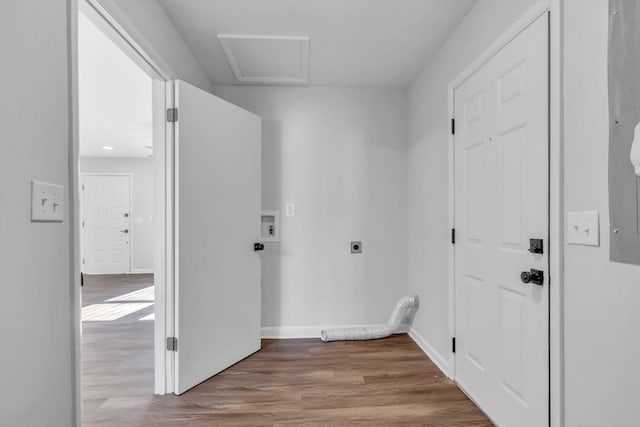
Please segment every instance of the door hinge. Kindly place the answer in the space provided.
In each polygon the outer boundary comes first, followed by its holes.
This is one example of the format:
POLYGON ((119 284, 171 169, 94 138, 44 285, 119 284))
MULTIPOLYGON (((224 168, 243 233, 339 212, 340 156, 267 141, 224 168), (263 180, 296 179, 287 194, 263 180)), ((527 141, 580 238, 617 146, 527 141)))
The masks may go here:
POLYGON ((167 122, 173 123, 178 121, 178 108, 174 108, 168 108, 167 111, 167 122))
POLYGON ((451 120, 451 134, 454 135, 455 135, 455 120, 453 117, 451 120))
POLYGON ((451 231, 451 244, 455 244, 456 240, 456 237, 455 228, 452 228, 451 231))
POLYGON ((83 220, 82 222, 82 226, 84 229, 85 225, 85 223, 83 220))
POLYGON ((178 351, 178 339, 175 337, 168 337, 167 340, 167 350, 170 351, 178 351))
POLYGON ((85 260, 83 257, 82 262, 83 266, 85 264, 85 260))
POLYGON ((452 352, 455 353, 456 353, 456 339, 454 336, 452 339, 452 352))
POLYGON ((82 189, 84 192, 85 188, 85 186, 83 183, 82 185, 82 189))

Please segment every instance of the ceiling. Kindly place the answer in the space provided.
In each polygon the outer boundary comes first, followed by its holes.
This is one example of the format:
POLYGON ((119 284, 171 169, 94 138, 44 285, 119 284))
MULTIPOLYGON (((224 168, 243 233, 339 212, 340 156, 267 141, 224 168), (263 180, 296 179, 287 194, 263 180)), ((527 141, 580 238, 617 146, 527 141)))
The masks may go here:
MULTIPOLYGON (((260 82, 237 80, 218 36, 219 34, 249 36, 288 36, 309 38, 309 50, 307 62, 309 85, 321 85, 389 87, 405 87, 409 85, 477 0, 159 0, 166 12, 205 70, 213 84, 255 84, 260 82)), ((304 55, 288 58, 286 53, 299 54, 284 42, 279 45, 273 43, 266 49, 243 47, 244 63, 252 64, 252 70, 270 71, 279 67, 268 65, 282 62, 304 67, 304 55)), ((257 77, 278 78, 287 76, 274 74, 257 77)), ((267 84, 284 83, 266 80, 267 84)))
POLYGON ((147 157, 152 155, 152 143, 152 79, 124 53, 83 14, 79 12, 78 21, 79 113, 80 156, 114 157, 147 157))

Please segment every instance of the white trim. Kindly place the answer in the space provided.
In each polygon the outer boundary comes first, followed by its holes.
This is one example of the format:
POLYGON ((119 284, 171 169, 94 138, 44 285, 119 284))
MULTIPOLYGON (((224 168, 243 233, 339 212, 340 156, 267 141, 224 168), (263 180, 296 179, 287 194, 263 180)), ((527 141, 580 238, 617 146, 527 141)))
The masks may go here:
POLYGON ((461 72, 449 85, 449 93, 459 87, 479 69, 508 44, 542 15, 550 11, 550 0, 542 0, 526 13, 512 26, 504 33, 474 61, 461 72))
POLYGON ((102 0, 73 0, 79 2, 78 6, 80 10, 88 16, 95 25, 99 28, 127 55, 139 66, 153 78, 166 81, 175 78, 175 74, 169 66, 135 27, 117 5, 111 2, 110 8, 111 12, 102 5, 102 0), (122 24, 126 24, 126 28, 122 24))
MULTIPOLYGON (((163 309, 164 324, 159 324, 156 316, 156 345, 162 348, 164 352, 164 365, 162 370, 156 368, 156 382, 162 375, 162 381, 165 385, 164 389, 165 393, 173 393, 175 389, 175 351, 165 351, 166 337, 175 337, 177 317, 175 293, 177 276, 175 269, 178 257, 176 248, 177 236, 177 165, 175 133, 175 123, 171 123, 163 119, 165 131, 164 162, 164 168, 165 172, 164 187, 160 193, 164 194, 165 217, 163 238, 165 238, 164 253, 159 256, 165 261, 164 266, 165 289, 163 295, 165 303, 163 309)), ((175 102, 174 81, 164 81, 165 109, 176 107, 175 102)), ((156 357, 161 358, 161 351, 156 351, 156 357)))
POLYGON ((305 85, 309 84, 309 37, 305 36, 282 36, 260 35, 232 34, 218 34, 218 39, 220 43, 237 82, 245 84, 260 84, 305 85), (294 41, 300 41, 302 46, 301 59, 301 77, 290 76, 286 77, 270 77, 266 76, 256 77, 248 77, 243 75, 230 42, 232 40, 271 40, 294 41))
POLYGON ((173 390, 168 386, 167 371, 172 369, 172 357, 166 349, 166 338, 170 329, 167 325, 172 325, 173 320, 169 314, 168 304, 172 304, 172 300, 169 296, 172 291, 172 283, 171 276, 168 272, 171 264, 172 251, 170 235, 171 207, 171 186, 167 184, 171 182, 172 178, 171 167, 167 163, 167 159, 171 159, 169 152, 171 146, 171 142, 166 131, 167 127, 166 116, 168 97, 165 88, 167 84, 166 80, 153 79, 152 84, 153 146, 154 146, 153 164, 154 174, 153 182, 154 188, 154 216, 153 220, 154 232, 154 253, 153 260, 155 305, 154 332, 154 392, 161 395, 173 390))
POLYGON ((156 270, 152 269, 148 269, 142 268, 140 269, 132 269, 131 274, 154 274, 156 270))
POLYGON ((428 342, 415 328, 411 327, 408 334, 412 339, 430 359, 448 378, 453 380, 453 367, 448 359, 440 353, 431 345, 428 342))
MULTIPOLYGON (((133 244, 133 233, 132 225, 133 209, 133 174, 125 172, 103 173, 83 172, 79 174, 81 178, 80 205, 80 224, 84 219, 83 205, 84 203, 84 191, 81 186, 84 186, 84 178, 88 176, 96 176, 105 177, 109 176, 118 177, 123 177, 125 176, 129 178, 129 215, 128 219, 129 241, 129 249, 128 264, 126 274, 133 272, 132 268, 133 244)), ((84 257, 83 239, 84 235, 83 227, 81 225, 80 229, 81 235, 80 239, 81 257, 84 257)), ((91 273, 94 274, 104 274, 102 273, 91 273)))
MULTIPOLYGON (((180 125, 178 121, 173 123, 167 123, 172 143, 173 169, 173 190, 172 195, 173 199, 172 210, 173 219, 172 238, 175 246, 179 246, 180 238, 180 164, 179 156, 180 150, 180 144, 179 133, 176 128, 180 125)), ((173 254, 173 264, 172 268, 173 280, 173 292, 171 296, 173 301, 171 307, 173 308, 172 315, 173 320, 172 331, 172 337, 180 338, 178 335, 180 321, 180 254, 179 247, 175 247, 173 254)), ((179 368, 178 370, 180 356, 179 352, 172 352, 172 370, 171 372, 172 392, 176 393, 179 382, 179 368)), ((168 82, 168 90, 171 94, 171 106, 174 108, 180 108, 179 103, 179 86, 176 81, 168 82)))
MULTIPOLYGON (((455 246, 450 239, 448 247, 448 309, 449 314, 448 319, 448 336, 450 340, 455 336, 455 318, 456 314, 455 309, 455 246)), ((454 137, 449 129, 448 144, 448 169, 449 173, 448 180, 448 223, 450 232, 456 227, 455 220, 455 154, 454 137)), ((454 90, 449 86, 448 99, 448 117, 454 119, 455 115, 454 94, 454 90)), ((455 360, 455 354, 450 350, 447 357, 449 369, 448 374, 451 379, 455 378, 455 371, 456 367, 455 360)))
POLYGON ((70 164, 69 183, 69 209, 70 251, 71 295, 71 326, 72 383, 72 426, 81 426, 83 410, 82 387, 82 348, 81 315, 82 300, 81 287, 81 242, 80 205, 79 143, 78 72, 78 0, 69 0, 67 4, 68 34, 68 78, 69 116, 68 120, 69 134, 69 160, 70 164))
POLYGON ((259 35, 237 34, 229 34, 226 33, 222 34, 218 34, 218 39, 234 39, 257 40, 283 40, 306 41, 310 40, 308 36, 290 36, 268 35, 259 35))
MULTIPOLYGON (((335 325, 299 326, 269 326, 261 328, 261 337, 264 339, 290 339, 313 338, 320 338, 320 331, 322 330, 336 328, 363 327, 379 327, 385 325, 375 324, 361 324, 359 325, 335 325)), ((400 334, 405 332, 396 332, 400 334)))
MULTIPOLYGON (((564 338, 563 315, 563 264, 564 254, 563 241, 564 237, 563 198, 563 143, 562 132, 563 128, 562 77, 562 0, 541 0, 525 14, 448 85, 448 118, 454 118, 454 91, 461 85, 476 71, 519 34, 545 13, 549 13, 550 19, 549 52, 549 112, 550 116, 549 125, 549 210, 549 311, 550 317, 549 326, 550 364, 549 362, 550 427, 562 427, 564 423, 564 338)), ((448 140, 449 174, 448 185, 449 224, 451 228, 455 227, 454 216, 454 162, 454 136, 449 133, 448 140)), ((449 329, 451 336, 455 336, 455 271, 453 245, 449 246, 449 329)), ((452 352, 450 357, 452 374, 455 378, 455 358, 452 352)))
POLYGON ((550 358, 549 363, 550 373, 550 427, 562 427, 564 423, 564 318, 564 213, 564 186, 563 135, 564 119, 562 95, 563 91, 563 26, 562 22, 563 10, 563 0, 551 0, 550 9, 550 74, 549 79, 550 89, 549 100, 550 154, 549 177, 550 240, 549 245, 550 254, 549 259, 550 337, 550 358))

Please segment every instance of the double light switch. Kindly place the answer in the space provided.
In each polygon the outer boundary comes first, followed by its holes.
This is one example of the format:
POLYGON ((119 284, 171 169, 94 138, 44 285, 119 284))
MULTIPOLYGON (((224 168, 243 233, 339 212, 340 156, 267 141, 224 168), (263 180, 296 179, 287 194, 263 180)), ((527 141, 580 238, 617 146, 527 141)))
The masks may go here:
POLYGON ((568 243, 576 245, 599 246, 599 215, 598 211, 589 211, 585 212, 568 212, 568 243))
POLYGON ((35 180, 31 182, 31 220, 45 222, 63 222, 63 186, 35 181, 35 180))

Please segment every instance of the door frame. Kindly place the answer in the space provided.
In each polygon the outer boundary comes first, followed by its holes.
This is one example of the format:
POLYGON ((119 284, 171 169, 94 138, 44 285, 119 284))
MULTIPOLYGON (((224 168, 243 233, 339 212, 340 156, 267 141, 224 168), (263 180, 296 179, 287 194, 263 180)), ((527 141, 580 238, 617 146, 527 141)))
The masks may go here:
POLYGON ((127 273, 132 273, 132 257, 134 241, 134 235, 132 227, 132 221, 134 209, 133 206, 133 173, 104 173, 82 172, 80 174, 80 188, 81 188, 79 200, 79 222, 81 223, 80 232, 80 252, 81 256, 84 255, 84 245, 83 241, 85 232, 82 224, 84 217, 84 191, 82 188, 84 184, 84 178, 87 176, 125 176, 129 178, 129 247, 128 266, 127 273))
MULTIPOLYGON (((81 292, 81 225, 79 220, 81 204, 81 185, 79 167, 78 40, 78 14, 81 9, 113 42, 153 79, 153 114, 164 117, 166 109, 173 105, 171 82, 177 75, 116 5, 110 3, 110 12, 104 7, 101 0, 68 0, 68 44, 70 75, 69 86, 70 108, 70 138, 69 148, 71 161, 70 204, 72 275, 74 281, 72 290, 73 316, 72 362, 74 366, 73 393, 74 406, 73 411, 75 425, 81 425, 82 415, 82 349, 81 316, 82 303, 81 292)), ((155 314, 154 329, 154 366, 155 394, 173 393, 173 373, 174 353, 166 350, 166 337, 173 335, 174 316, 173 303, 173 267, 174 247, 173 226, 174 170, 172 125, 164 120, 154 120, 154 179, 155 195, 154 222, 156 226, 154 233, 155 240, 154 257, 155 314)))
MULTIPOLYGON (((562 159, 563 152, 562 73, 562 0, 541 0, 528 11, 448 85, 448 117, 454 118, 454 101, 455 91, 479 69, 518 35, 541 16, 548 14, 549 18, 549 209, 549 350, 549 426, 554 427, 564 426, 564 338, 563 315, 563 284, 564 232, 563 170, 562 159)), ((455 136, 449 132, 448 139, 448 225, 450 229, 455 229, 455 150, 455 136)), ((448 306, 449 310, 448 331, 450 337, 455 337, 455 253, 453 244, 449 244, 448 253, 448 306)), ((448 358, 448 365, 445 373, 450 379, 455 380, 455 354, 451 351, 448 358)))

